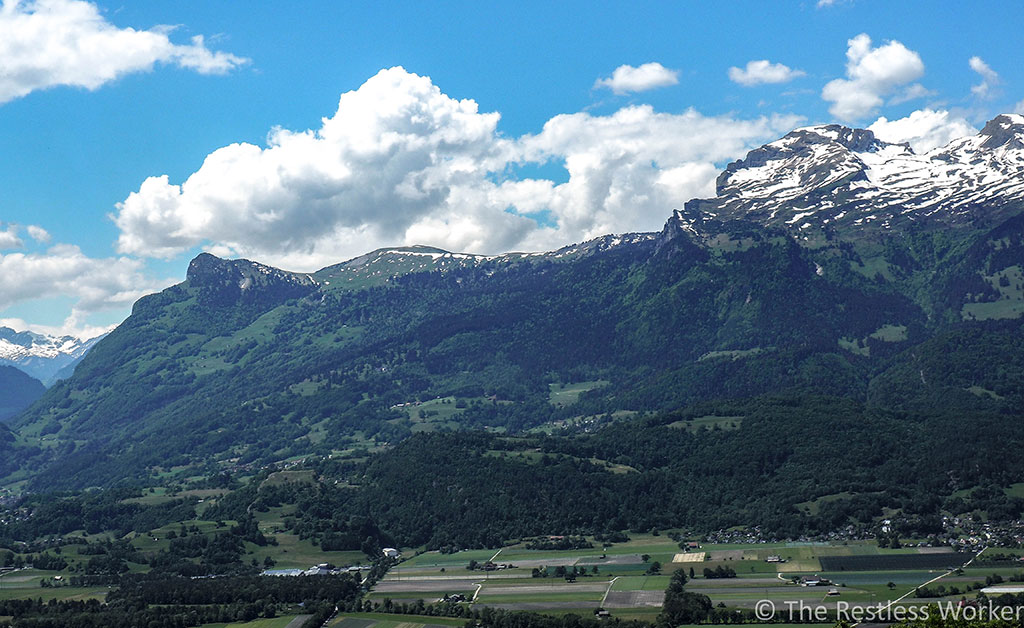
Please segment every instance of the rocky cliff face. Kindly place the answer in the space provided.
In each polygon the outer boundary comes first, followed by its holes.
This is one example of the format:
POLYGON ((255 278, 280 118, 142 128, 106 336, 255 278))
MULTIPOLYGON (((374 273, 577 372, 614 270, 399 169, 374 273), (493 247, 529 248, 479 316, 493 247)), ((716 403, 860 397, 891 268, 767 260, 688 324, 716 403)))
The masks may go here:
POLYGON ((243 304, 265 307, 308 295, 318 289, 318 284, 310 275, 288 272, 247 260, 224 260, 203 252, 193 260, 189 266, 186 277, 186 286, 197 290, 197 299, 201 304, 211 306, 223 306, 243 304))

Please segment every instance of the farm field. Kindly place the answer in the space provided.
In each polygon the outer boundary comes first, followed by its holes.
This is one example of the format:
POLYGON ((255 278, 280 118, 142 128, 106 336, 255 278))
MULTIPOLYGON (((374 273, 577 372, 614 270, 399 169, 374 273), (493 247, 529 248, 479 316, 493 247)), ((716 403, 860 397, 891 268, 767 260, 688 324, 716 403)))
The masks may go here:
MULTIPOLYGON (((899 599, 902 606, 957 599, 991 583, 1016 583, 1024 579, 1024 563, 1018 565, 1013 550, 992 550, 1005 555, 998 562, 978 560, 957 572, 946 569, 964 564, 973 556, 942 548, 906 547, 898 549, 879 548, 874 541, 852 541, 845 543, 703 544, 685 549, 666 535, 634 534, 625 542, 606 544, 587 536, 590 546, 572 550, 526 549, 526 541, 499 549, 471 550, 448 554, 406 550, 406 556, 367 594, 376 603, 434 602, 452 595, 462 595, 467 605, 563 615, 569 613, 587 616, 602 607, 621 619, 656 619, 672 572, 682 569, 689 577, 686 590, 707 595, 713 604, 736 610, 753 609, 759 600, 772 600, 778 609, 793 601, 835 609, 839 601, 855 606, 871 606, 899 599), (823 586, 799 586, 801 578, 818 576, 831 582, 823 586), (931 598, 917 599, 914 590, 927 583, 931 598), (467 569, 471 562, 481 565, 493 561, 495 570, 467 569), (728 572, 734 577, 705 577, 705 570, 728 572), (783 562, 768 562, 769 556, 783 562)), ((367 564, 368 558, 359 552, 325 552, 280 528, 290 505, 256 513, 261 530, 276 537, 278 544, 259 547, 247 543, 247 560, 271 557, 277 569, 302 568, 328 561, 338 565, 367 564)), ((101 586, 84 588, 63 586, 88 557, 78 555, 78 545, 67 545, 62 553, 71 565, 64 572, 24 569, 0 576, 0 599, 18 598, 69 599, 104 598, 109 588, 101 586)), ((332 623, 349 628, 427 628, 450 625, 444 618, 378 614, 348 614, 332 623)), ((129 537, 138 550, 152 552, 167 546, 169 533, 180 527, 179 523, 129 537)), ((200 521, 194 533, 213 534, 234 522, 200 521)), ((279 628, 283 617, 240 625, 256 628, 279 628)), ((145 565, 128 564, 132 571, 144 569, 145 565)))
POLYGON ((940 586, 959 592, 946 597, 954 600, 995 574, 1007 581, 1024 569, 1013 566, 970 565, 957 574, 946 567, 959 567, 974 556, 942 548, 906 547, 897 549, 879 548, 874 541, 850 541, 846 543, 704 544, 687 552, 667 536, 644 534, 607 547, 588 537, 594 547, 571 550, 530 550, 522 543, 497 550, 476 550, 445 554, 425 552, 400 562, 371 592, 371 599, 400 602, 435 601, 447 595, 462 594, 473 607, 491 607, 556 614, 589 614, 601 607, 622 618, 653 619, 659 611, 670 574, 680 568, 690 575, 686 590, 708 595, 713 604, 732 609, 753 609, 759 600, 771 600, 782 610, 789 601, 835 608, 840 600, 853 606, 874 606, 899 599, 900 604, 922 604, 943 598, 916 599, 914 589, 927 583, 930 590, 940 586), (817 575, 830 581, 823 586, 800 586, 801 578, 817 575), (470 561, 494 563, 500 567, 493 571, 467 570, 470 561), (734 571, 735 577, 704 578, 704 569, 734 571), (554 574, 556 569, 580 572, 573 582, 554 574), (647 573, 655 562, 660 563, 660 574, 647 573), (534 570, 547 571, 548 577, 532 577, 534 570), (782 562, 766 562, 769 556, 781 558, 782 562))
POLYGON ((310 615, 287 615, 274 618, 266 619, 257 619, 247 622, 204 624, 199 628, 296 628, 302 624, 310 615))
POLYGON ((345 613, 339 615, 328 624, 330 627, 348 628, 446 628, 456 626, 460 627, 465 625, 465 619, 430 616, 405 615, 381 613, 345 613))
POLYGON ((60 573, 33 569, 24 569, 5 574, 0 579, 0 599, 13 599, 36 598, 64 600, 70 600, 105 599, 108 589, 104 586, 82 587, 62 587, 54 588, 41 586, 41 581, 60 573))

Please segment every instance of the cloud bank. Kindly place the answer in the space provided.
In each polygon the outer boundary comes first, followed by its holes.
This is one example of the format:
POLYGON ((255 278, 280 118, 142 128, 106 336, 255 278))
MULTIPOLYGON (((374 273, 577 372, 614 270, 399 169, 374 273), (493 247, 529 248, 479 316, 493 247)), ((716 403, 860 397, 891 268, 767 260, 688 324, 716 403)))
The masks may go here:
POLYGON ((170 39, 171 27, 156 27, 147 31, 117 27, 106 20, 95 4, 81 0, 38 0, 32 1, 4 0, 0 12, 0 103, 8 102, 38 90, 59 86, 71 86, 94 90, 126 74, 149 71, 158 63, 170 64, 204 74, 222 74, 247 62, 244 58, 207 48, 202 36, 194 36, 188 44, 174 44, 170 39))
POLYGON ((398 67, 381 71, 358 88, 342 95, 336 112, 315 131, 272 130, 264 147, 244 143, 225 146, 208 155, 201 167, 179 185, 165 175, 149 177, 119 205, 113 219, 120 231, 117 246, 120 253, 170 258, 197 245, 225 256, 245 256, 296 270, 311 270, 383 246, 418 243, 477 253, 547 249, 607 233, 659 229, 671 210, 692 197, 713 194, 717 165, 787 131, 802 121, 795 115, 741 120, 726 116, 708 117, 692 110, 677 114, 658 113, 648 106, 628 106, 606 117, 580 113, 555 116, 536 134, 509 139, 498 132, 499 113, 481 113, 475 101, 451 99, 429 80, 398 67), (549 163, 563 165, 566 179, 520 178, 514 174, 521 167, 549 163))

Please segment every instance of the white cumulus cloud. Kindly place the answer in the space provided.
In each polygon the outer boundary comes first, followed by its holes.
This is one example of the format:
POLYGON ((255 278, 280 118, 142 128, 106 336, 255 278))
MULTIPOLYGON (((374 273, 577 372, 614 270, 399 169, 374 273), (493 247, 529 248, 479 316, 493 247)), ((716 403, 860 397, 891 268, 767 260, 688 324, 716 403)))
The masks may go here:
POLYGON ((27 225, 26 230, 32 239, 40 243, 47 243, 50 241, 51 237, 48 231, 37 225, 27 225))
MULTIPOLYGON (((891 41, 874 48, 868 34, 860 34, 848 41, 846 74, 847 78, 830 81, 823 89, 821 98, 832 103, 828 111, 841 120, 854 121, 868 116, 884 103, 884 99, 899 89, 924 75, 924 65, 918 53, 907 48, 899 41, 891 41)), ((919 91, 911 85, 912 90, 919 91)))
POLYGON ((609 116, 595 116, 585 113, 560 115, 547 122, 539 135, 521 138, 522 158, 531 161, 553 160, 562 162, 569 174, 569 181, 552 187, 550 196, 544 199, 559 221, 559 232, 542 234, 558 238, 552 244, 576 241, 612 232, 660 229, 670 210, 695 197, 714 195, 714 180, 720 170, 716 164, 739 156, 754 145, 787 132, 801 121, 797 116, 779 116, 745 121, 727 117, 706 117, 692 109, 680 114, 659 113, 645 105, 624 108, 609 116))
POLYGON ((166 286, 167 282, 155 282, 145 275, 143 260, 122 257, 101 259, 88 257, 76 245, 58 244, 41 253, 12 253, 0 256, 0 310, 22 302, 61 296, 76 298, 75 309, 80 312, 93 312, 116 307, 126 307, 145 294, 166 286))
POLYGON ((730 67, 728 73, 730 80, 744 86, 754 86, 764 84, 771 84, 784 83, 805 75, 802 70, 794 70, 781 63, 772 63, 768 60, 753 60, 748 62, 744 68, 730 67))
POLYGON ((0 250, 4 250, 21 248, 24 244, 18 234, 18 229, 16 225, 8 225, 5 229, 2 223, 0 223, 0 250))
POLYGON ((614 70, 611 77, 598 79, 594 84, 594 88, 607 88, 618 94, 635 93, 678 84, 679 71, 669 69, 656 62, 649 62, 636 67, 625 65, 620 66, 614 70))
POLYGON ((881 140, 894 143, 909 143, 916 153, 922 153, 944 146, 954 139, 978 133, 978 129, 973 126, 964 118, 943 110, 924 109, 912 112, 909 116, 891 121, 882 116, 868 127, 881 140))
POLYGON ((481 113, 475 101, 450 99, 427 77, 412 74, 399 67, 384 70, 340 98, 337 111, 317 129, 298 132, 275 128, 264 147, 237 143, 213 151, 196 171, 179 184, 165 175, 149 177, 119 205, 113 219, 120 230, 117 249, 122 253, 169 258, 196 245, 223 256, 245 256, 296 270, 312 270, 381 246, 429 244, 453 250, 482 253, 546 249, 610 232, 660 229, 671 210, 698 195, 713 195, 717 165, 784 133, 802 121, 798 116, 761 117, 753 120, 705 116, 693 110, 678 114, 658 113, 648 106, 629 106, 605 117, 579 113, 555 116, 536 134, 511 139, 498 132, 499 113, 481 113), (563 165, 568 180, 516 177, 518 167, 546 163, 563 165))
POLYGON ((974 56, 969 59, 969 67, 981 77, 981 83, 971 86, 971 91, 976 97, 983 99, 992 98, 994 89, 1000 82, 1000 76, 983 60, 979 56, 974 56))
POLYGON ((188 44, 174 44, 170 38, 172 27, 157 27, 147 30, 120 28, 107 21, 95 4, 81 0, 4 0, 0 12, 0 103, 11 101, 37 90, 64 85, 93 90, 126 74, 151 70, 156 63, 172 64, 206 74, 221 74, 247 62, 244 58, 207 48, 201 36, 194 36, 188 44))

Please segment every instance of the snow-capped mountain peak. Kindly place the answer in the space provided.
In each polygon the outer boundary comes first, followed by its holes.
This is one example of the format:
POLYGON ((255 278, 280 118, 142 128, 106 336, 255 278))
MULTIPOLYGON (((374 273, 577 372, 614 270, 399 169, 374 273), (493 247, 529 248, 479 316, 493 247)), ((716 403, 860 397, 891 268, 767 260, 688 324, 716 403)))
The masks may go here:
POLYGON ((61 370, 77 362, 102 336, 86 340, 82 340, 70 335, 54 336, 27 331, 19 331, 6 327, 0 327, 0 364, 13 366, 46 383, 50 383, 56 379, 61 370))
POLYGON ((963 223, 994 222, 1011 210, 1016 212, 1024 198, 1024 116, 1006 113, 991 120, 977 135, 958 139, 925 154, 916 154, 908 145, 880 141, 871 131, 832 124, 798 128, 780 139, 749 152, 744 159, 731 163, 717 180, 717 198, 688 202, 687 208, 708 213, 720 219, 740 218, 803 231, 852 227, 868 232, 898 228, 912 223, 945 226, 963 223))
POLYGON ((981 144, 981 148, 994 149, 1002 147, 1012 150, 1024 150, 1024 115, 1016 114, 1003 114, 991 120, 980 132, 979 137, 985 138, 981 144))

